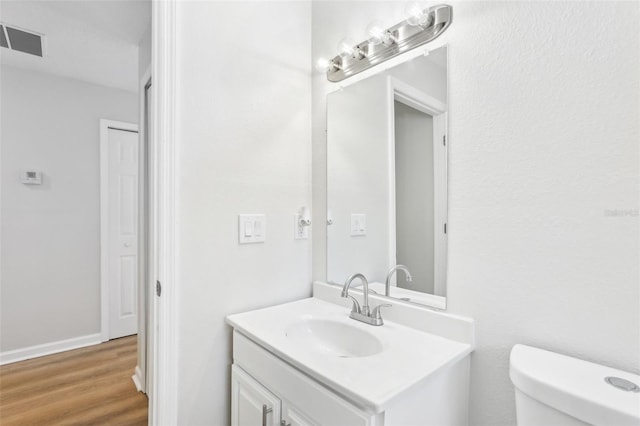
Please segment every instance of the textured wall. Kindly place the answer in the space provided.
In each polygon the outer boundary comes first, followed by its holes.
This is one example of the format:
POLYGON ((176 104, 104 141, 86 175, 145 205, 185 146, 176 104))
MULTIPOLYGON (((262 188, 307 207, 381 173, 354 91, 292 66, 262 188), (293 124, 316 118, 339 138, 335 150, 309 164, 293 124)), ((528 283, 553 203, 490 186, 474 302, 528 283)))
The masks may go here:
POLYGON ((229 425, 230 400, 231 329, 223 322, 226 315, 302 298, 311 295, 311 240, 294 240, 294 215, 299 208, 311 204, 311 157, 310 140, 311 110, 310 75, 310 3, 306 2, 178 2, 178 37, 177 138, 179 145, 179 220, 177 224, 180 257, 178 269, 179 395, 179 425, 229 425), (238 217, 239 213, 264 213, 266 217, 266 240, 264 244, 238 245, 238 217))
POLYGON ((83 336, 100 332, 100 253, 99 122, 101 118, 137 123, 137 94, 66 78, 2 65, 0 86, 2 90, 1 106, 2 176, 2 234, 1 257, 2 262, 0 351, 6 351, 83 336), (20 172, 30 169, 43 172, 43 184, 38 187, 20 183, 20 172))
MULTIPOLYGON (((513 343, 526 343, 640 373, 640 321, 638 201, 640 97, 640 3, 631 2, 454 2, 454 24, 437 43, 450 44, 450 217, 448 301, 449 311, 476 318, 478 347, 472 359, 471 425, 510 425, 515 423, 514 393, 508 377, 508 355, 513 343), (616 216, 616 210, 632 212, 616 216)), ((367 22, 378 18, 390 25, 402 19, 403 5, 396 2, 315 2, 313 8, 313 58, 334 53, 339 39, 351 33, 358 40, 363 38, 367 22)), ((317 218, 324 210, 324 96, 329 86, 318 73, 313 78, 313 115, 314 213, 317 218)), ((314 278, 324 278, 324 244, 314 229, 314 278)))

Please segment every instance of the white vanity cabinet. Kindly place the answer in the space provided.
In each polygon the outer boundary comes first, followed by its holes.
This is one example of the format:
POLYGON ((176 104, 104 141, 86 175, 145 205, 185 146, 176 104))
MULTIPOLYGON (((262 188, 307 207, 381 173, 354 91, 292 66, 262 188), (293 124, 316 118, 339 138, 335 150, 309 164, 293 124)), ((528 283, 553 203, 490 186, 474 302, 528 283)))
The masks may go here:
POLYGON ((283 401, 254 379, 238 366, 234 365, 232 369, 232 425, 302 426, 319 426, 318 424, 310 420, 298 409, 285 401, 283 401))
POLYGON ((235 330, 233 340, 234 363, 232 367, 232 403, 231 426, 323 426, 327 425, 345 426, 380 426, 382 416, 367 413, 359 409, 307 376, 270 353, 235 330))
POLYGON ((300 412, 294 407, 285 405, 283 409, 283 417, 285 422, 284 425, 289 426, 320 426, 316 423, 315 423, 308 419, 300 412))
MULTIPOLYGON (((231 315, 226 319, 233 329, 232 404, 232 425, 237 426, 464 426, 468 425, 468 401, 470 358, 473 347, 473 320, 415 308, 396 301, 383 326, 375 327, 349 318, 349 307, 314 296, 310 298, 258 310, 231 315), (426 327, 437 330, 440 334, 431 332, 426 327)), ((315 284, 314 291, 320 293, 324 289, 315 284)), ((335 301, 342 302, 338 288, 335 301)), ((327 286, 326 292, 335 290, 327 286)))
POLYGON ((240 368, 234 365, 232 368, 232 425, 259 425, 280 426, 281 400, 240 368))

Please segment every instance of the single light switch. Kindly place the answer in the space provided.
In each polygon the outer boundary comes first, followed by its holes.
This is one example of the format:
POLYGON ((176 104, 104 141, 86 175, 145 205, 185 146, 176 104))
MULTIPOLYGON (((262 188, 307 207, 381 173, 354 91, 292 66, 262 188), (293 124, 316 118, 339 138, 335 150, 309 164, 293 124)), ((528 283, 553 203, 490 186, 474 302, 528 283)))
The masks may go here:
POLYGON ((351 236, 362 236, 366 235, 366 214, 351 214, 351 236))
POLYGON ((261 237, 262 235, 262 221, 261 221, 258 219, 253 222, 254 234, 255 237, 261 237))
POLYGON ((265 215, 261 214, 242 214, 238 216, 239 244, 243 244, 260 243, 265 241, 266 231, 266 222, 265 215))
POLYGON ((244 236, 247 237, 252 237, 253 235, 253 222, 251 221, 246 221, 244 224, 244 236))

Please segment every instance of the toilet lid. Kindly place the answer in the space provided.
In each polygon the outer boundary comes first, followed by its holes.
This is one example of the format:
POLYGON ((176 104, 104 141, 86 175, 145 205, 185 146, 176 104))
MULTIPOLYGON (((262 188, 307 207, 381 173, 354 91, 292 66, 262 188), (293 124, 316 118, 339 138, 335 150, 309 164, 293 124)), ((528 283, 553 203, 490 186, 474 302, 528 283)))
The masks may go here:
POLYGON ((510 377, 515 387, 529 396, 545 404, 590 424, 606 426, 613 425, 640 425, 640 394, 631 386, 616 387, 613 383, 624 383, 616 380, 605 380, 609 377, 619 378, 640 386, 640 376, 630 373, 548 351, 523 345, 515 345, 511 351, 510 362, 510 377))

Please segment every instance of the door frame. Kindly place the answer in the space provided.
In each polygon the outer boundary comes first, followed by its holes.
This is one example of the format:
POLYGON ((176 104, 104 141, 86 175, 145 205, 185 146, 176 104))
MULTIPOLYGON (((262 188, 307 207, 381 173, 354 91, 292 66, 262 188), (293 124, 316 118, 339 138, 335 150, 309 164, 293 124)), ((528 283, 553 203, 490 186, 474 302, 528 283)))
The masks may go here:
POLYGON ((397 265, 396 251, 395 174, 395 111, 394 102, 398 101, 433 117, 434 198, 434 295, 425 294, 425 304, 441 309, 446 309, 446 297, 441 296, 446 286, 446 280, 448 233, 444 233, 447 220, 448 205, 447 172, 447 151, 448 143, 445 143, 447 134, 447 105, 433 97, 397 78, 388 75, 387 85, 388 107, 388 154, 389 162, 388 166, 389 222, 389 264, 397 265))
POLYGON ((149 146, 149 165, 152 169, 151 196, 154 200, 154 244, 153 253, 156 275, 149 280, 162 282, 162 297, 150 295, 149 305, 150 313, 147 375, 151 378, 147 391, 149 398, 148 424, 178 424, 178 403, 177 310, 176 292, 177 282, 176 225, 178 218, 176 200, 178 179, 176 159, 178 154, 176 136, 176 18, 177 0, 152 1, 152 39, 151 74, 153 81, 151 88, 151 120, 149 146))
POLYGON ((152 61, 151 74, 154 82, 151 87, 152 115, 150 149, 153 153, 150 162, 153 169, 153 196, 156 201, 154 251, 156 275, 153 279, 161 282, 162 292, 160 297, 152 296, 149 305, 152 315, 149 327, 154 329, 150 346, 152 352, 147 369, 152 379, 148 390, 149 400, 149 424, 171 425, 178 424, 178 373, 177 336, 177 254, 175 248, 177 244, 176 225, 179 219, 177 208, 177 194, 178 178, 176 161, 178 154, 176 135, 176 19, 177 0, 152 1, 152 61))
MULTIPOLYGON (((131 123, 104 119, 100 119, 100 266, 101 276, 100 280, 101 286, 101 341, 105 342, 109 340, 109 334, 110 330, 109 321, 109 297, 110 293, 109 284, 109 187, 109 138, 108 133, 109 129, 133 132, 138 133, 138 125, 131 123)), ((138 137, 138 148, 140 148, 140 141, 138 137)), ((138 253, 138 263, 140 256, 138 253)))
POLYGON ((151 126, 151 107, 147 94, 147 90, 151 85, 151 67, 150 64, 139 82, 139 112, 140 122, 139 129, 140 151, 140 172, 139 189, 140 193, 139 206, 139 244, 141 255, 139 261, 138 309, 143 315, 138 316, 138 334, 137 363, 134 373, 134 381, 138 390, 144 393, 148 392, 150 380, 152 380, 152 372, 149 368, 149 359, 153 351, 150 344, 154 328, 150 326, 153 317, 150 305, 154 276, 155 254, 154 250, 155 226, 155 219, 154 215, 156 210, 153 185, 155 181, 153 177, 154 170, 152 161, 153 153, 151 126))

